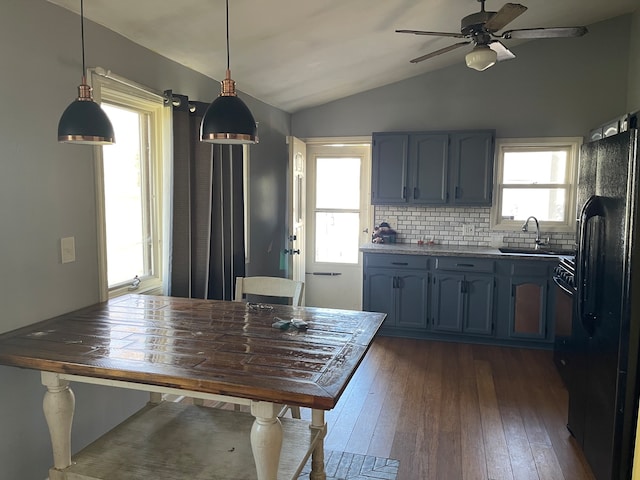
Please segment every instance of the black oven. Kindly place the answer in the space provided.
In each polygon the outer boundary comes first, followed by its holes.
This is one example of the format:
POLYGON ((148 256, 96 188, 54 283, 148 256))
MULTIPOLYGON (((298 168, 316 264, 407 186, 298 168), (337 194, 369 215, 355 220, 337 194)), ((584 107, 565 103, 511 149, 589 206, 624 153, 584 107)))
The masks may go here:
POLYGON ((563 257, 558 266, 554 269, 553 278, 555 291, 553 296, 554 300, 554 314, 555 318, 554 329, 555 336, 554 349, 554 362, 565 384, 567 383, 567 372, 569 365, 569 357, 570 341, 574 316, 574 305, 573 298, 576 292, 575 279, 575 257, 563 257))

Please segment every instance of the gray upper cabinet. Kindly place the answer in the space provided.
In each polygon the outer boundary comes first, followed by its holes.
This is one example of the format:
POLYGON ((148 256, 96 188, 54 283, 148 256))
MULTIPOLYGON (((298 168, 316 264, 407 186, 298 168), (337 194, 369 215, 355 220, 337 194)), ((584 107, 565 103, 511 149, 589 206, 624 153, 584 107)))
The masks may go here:
POLYGON ((417 204, 445 204, 447 200, 447 185, 449 158, 449 134, 415 134, 409 136, 409 169, 411 182, 409 192, 411 202, 417 204))
POLYGON ((371 192, 372 204, 398 204, 407 203, 408 150, 408 134, 393 134, 381 133, 374 135, 372 149, 372 188, 371 192))
POLYGON ((473 132, 455 133, 451 135, 451 178, 450 185, 452 197, 449 203, 457 205, 491 205, 492 197, 494 153, 494 132, 479 131, 473 132))
POLYGON ((373 133, 372 158, 372 204, 469 205, 490 205, 493 180, 494 146, 495 131, 491 130, 478 131, 382 133, 373 133))

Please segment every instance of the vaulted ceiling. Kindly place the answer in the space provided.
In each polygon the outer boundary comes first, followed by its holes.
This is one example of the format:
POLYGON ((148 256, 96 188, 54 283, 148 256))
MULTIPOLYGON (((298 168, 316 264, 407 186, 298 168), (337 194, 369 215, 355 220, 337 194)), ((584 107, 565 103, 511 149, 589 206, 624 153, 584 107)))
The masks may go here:
MULTIPOLYGON (((262 101, 291 113, 464 61, 464 56, 472 47, 466 46, 417 64, 408 63, 410 59, 456 43, 460 39, 396 34, 395 29, 409 29, 459 33, 461 17, 480 11, 480 2, 473 0, 332 0, 309 1, 292 0, 230 0, 230 70, 238 89, 262 101)), ((84 3, 85 17, 155 52, 217 80, 224 78, 226 66, 225 0, 89 0, 84 3)), ((507 29, 587 25, 633 11, 639 6, 636 0, 521 0, 528 10, 508 25, 507 29)), ((47 0, 79 14, 80 0, 47 0)), ((486 11, 498 11, 503 5, 502 0, 487 0, 486 11)), ((518 56, 518 41, 504 40, 505 44, 518 56)), ((540 39, 531 41, 542 42, 580 41, 579 39, 540 39)), ((517 57, 513 62, 525 62, 526 58, 517 57)))

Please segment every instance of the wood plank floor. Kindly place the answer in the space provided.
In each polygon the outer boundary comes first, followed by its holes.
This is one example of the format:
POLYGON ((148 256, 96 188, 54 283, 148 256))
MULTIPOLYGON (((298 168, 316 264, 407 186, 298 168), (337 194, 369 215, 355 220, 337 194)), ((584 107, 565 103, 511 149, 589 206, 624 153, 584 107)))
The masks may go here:
MULTIPOLYGON (((553 364, 551 351, 547 351, 378 337, 335 409, 327 413, 328 433, 325 443, 327 449, 400 460, 399 480, 594 480, 577 445, 566 429, 567 393, 553 364)), ((308 418, 310 412, 303 408, 303 417, 308 418)))

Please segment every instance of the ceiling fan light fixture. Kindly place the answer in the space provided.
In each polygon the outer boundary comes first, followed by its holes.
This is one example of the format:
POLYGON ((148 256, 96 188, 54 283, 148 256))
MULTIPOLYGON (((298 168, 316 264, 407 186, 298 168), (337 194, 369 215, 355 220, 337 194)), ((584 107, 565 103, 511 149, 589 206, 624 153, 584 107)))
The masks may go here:
POLYGON ((209 105, 201 121, 200 136, 203 142, 223 144, 254 144, 258 142, 257 125, 251 112, 244 102, 238 97, 235 88, 235 82, 230 77, 229 44, 229 2, 226 0, 226 38, 227 66, 225 79, 221 83, 221 92, 218 98, 209 105))
POLYGON ((466 55, 465 59, 468 67, 480 71, 484 71, 496 63, 498 54, 487 45, 476 45, 471 52, 466 55))
POLYGON ((93 99, 91 94, 92 88, 87 84, 85 74, 84 23, 83 0, 80 1, 82 60, 82 78, 81 83, 78 87, 78 98, 67 107, 60 118, 58 126, 58 141, 64 143, 98 145, 109 145, 115 142, 114 129, 107 115, 93 99))

